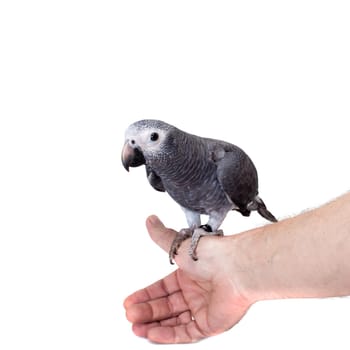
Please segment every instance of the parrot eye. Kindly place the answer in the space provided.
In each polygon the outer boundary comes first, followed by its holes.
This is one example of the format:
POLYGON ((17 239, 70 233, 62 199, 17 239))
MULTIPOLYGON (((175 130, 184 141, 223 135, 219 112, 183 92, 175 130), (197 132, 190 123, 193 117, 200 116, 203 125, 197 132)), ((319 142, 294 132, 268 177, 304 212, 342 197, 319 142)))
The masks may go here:
POLYGON ((153 141, 154 141, 158 140, 159 136, 158 133, 154 132, 150 135, 150 140, 153 141))

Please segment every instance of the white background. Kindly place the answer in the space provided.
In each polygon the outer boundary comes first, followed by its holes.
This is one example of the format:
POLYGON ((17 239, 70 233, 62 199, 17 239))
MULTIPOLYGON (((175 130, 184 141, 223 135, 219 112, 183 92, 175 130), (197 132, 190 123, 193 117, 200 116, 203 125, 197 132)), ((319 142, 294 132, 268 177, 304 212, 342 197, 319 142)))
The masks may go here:
MULTIPOLYGON (((349 164, 350 28, 350 12, 348 1, 84 1, 1 1, 0 9, 0 349, 89 349, 156 348, 154 344, 133 335, 122 308, 123 299, 133 291, 157 280, 172 271, 165 253, 152 243, 143 223, 149 214, 158 214, 168 226, 178 229, 186 225, 183 213, 167 195, 155 191, 148 185, 143 168, 133 169, 129 174, 121 167, 120 156, 124 131, 130 123, 143 118, 161 119, 195 134, 223 139, 241 146, 254 160, 260 176, 260 195, 275 215, 281 219, 319 205, 349 190, 350 168, 349 164)), ((297 300, 264 302, 253 306, 241 323, 226 333, 192 345, 192 349, 250 349, 349 348, 350 301, 347 297, 324 300, 297 300)), ((224 232, 231 234, 267 223, 255 213, 249 219, 232 212, 223 225, 224 232)))

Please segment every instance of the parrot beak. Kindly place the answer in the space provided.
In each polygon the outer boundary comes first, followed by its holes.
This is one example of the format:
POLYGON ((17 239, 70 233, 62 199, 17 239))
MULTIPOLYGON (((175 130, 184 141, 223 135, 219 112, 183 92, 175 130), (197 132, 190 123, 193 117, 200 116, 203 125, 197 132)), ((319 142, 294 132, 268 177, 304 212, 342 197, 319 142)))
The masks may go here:
POLYGON ((124 145, 121 158, 122 158, 122 163, 124 167, 127 171, 129 171, 129 167, 136 167, 146 164, 145 159, 141 150, 138 148, 130 146, 129 141, 127 140, 124 145))

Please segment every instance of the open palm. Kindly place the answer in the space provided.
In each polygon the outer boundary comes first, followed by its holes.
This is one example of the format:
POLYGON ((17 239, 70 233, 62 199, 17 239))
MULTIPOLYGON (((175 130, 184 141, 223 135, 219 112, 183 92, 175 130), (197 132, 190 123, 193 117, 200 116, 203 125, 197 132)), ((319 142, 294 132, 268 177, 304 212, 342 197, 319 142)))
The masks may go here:
MULTIPOLYGON (((163 343, 184 343, 193 342, 203 338, 220 333, 229 329, 241 319, 248 309, 252 302, 240 294, 232 280, 225 273, 225 257, 216 253, 220 251, 214 246, 221 243, 218 237, 206 237, 197 249, 201 260, 195 263, 184 250, 189 246, 184 243, 176 259, 179 268, 168 276, 151 285, 132 294, 125 300, 124 304, 128 320, 133 323, 133 330, 136 335, 146 337, 153 341, 163 343)), ((166 228, 156 217, 150 217, 147 222, 147 227, 153 240, 167 251, 176 232, 166 228)))

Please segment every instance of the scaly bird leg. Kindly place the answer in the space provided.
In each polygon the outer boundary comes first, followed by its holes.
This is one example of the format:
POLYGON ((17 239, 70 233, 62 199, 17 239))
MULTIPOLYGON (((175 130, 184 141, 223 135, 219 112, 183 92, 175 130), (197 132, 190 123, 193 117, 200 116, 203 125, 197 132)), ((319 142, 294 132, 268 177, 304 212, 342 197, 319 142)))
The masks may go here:
POLYGON ((215 231, 217 232, 212 232, 210 225, 203 225, 199 228, 195 229, 192 235, 191 244, 189 250, 189 254, 194 261, 197 261, 198 259, 196 252, 196 251, 200 238, 204 236, 213 236, 211 235, 223 236, 223 231, 221 230, 215 231))
POLYGON ((181 246, 182 242, 191 237, 192 237, 194 230, 195 229, 187 228, 183 228, 185 229, 181 229, 177 234, 171 245, 171 247, 169 253, 169 260, 171 264, 174 264, 173 260, 175 256, 176 255, 177 255, 179 247, 181 246))

